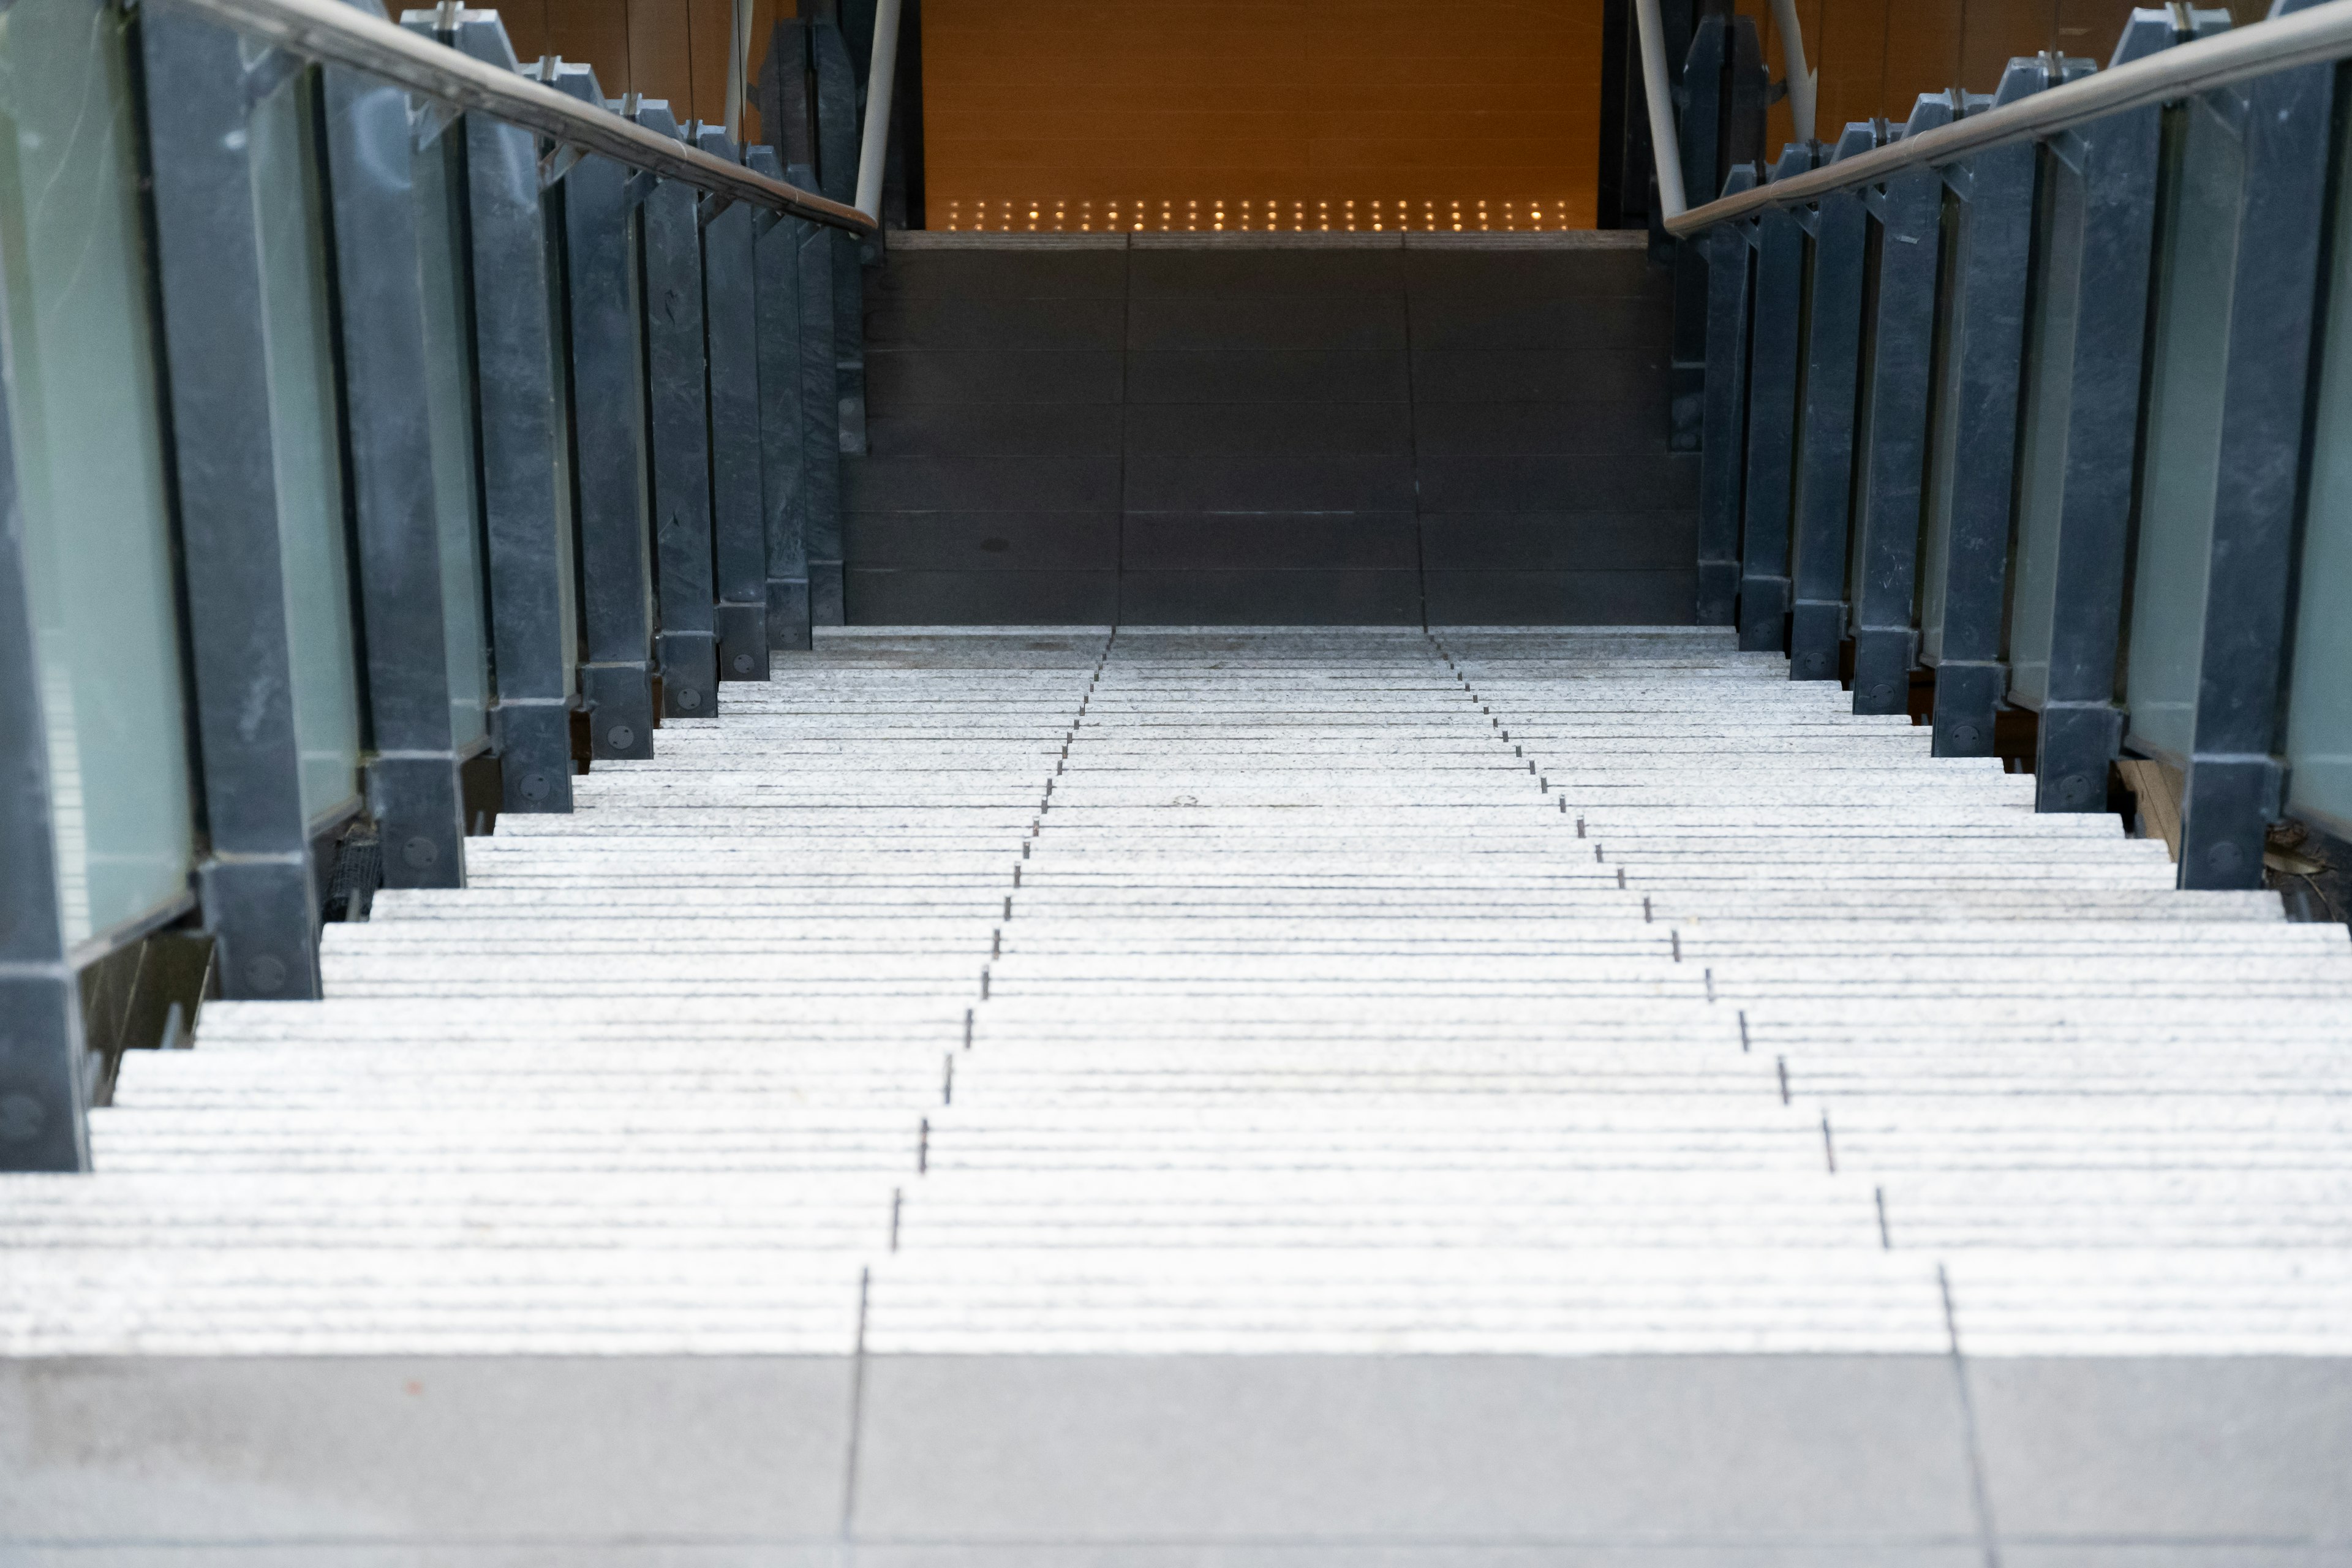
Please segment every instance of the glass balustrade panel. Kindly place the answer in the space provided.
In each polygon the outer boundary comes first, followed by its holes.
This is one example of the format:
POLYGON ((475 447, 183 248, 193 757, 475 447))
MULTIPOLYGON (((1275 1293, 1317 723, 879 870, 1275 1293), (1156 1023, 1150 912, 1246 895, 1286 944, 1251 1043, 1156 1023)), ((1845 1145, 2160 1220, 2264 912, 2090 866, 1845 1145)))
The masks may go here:
POLYGON ((152 340, 125 18, 114 6, 86 0, 19 0, 0 13, 0 284, 6 293, 7 421, 21 510, 67 939, 77 943, 141 919, 185 893, 194 849, 191 778, 155 346, 152 340))
POLYGON ((1963 456, 1957 451, 1960 348, 1958 279, 1966 274, 1969 226, 1963 205, 1947 192, 1941 241, 1943 251, 1931 367, 1932 381, 1923 514, 1916 568, 1916 594, 1921 661, 1931 664, 1940 659, 1951 523, 1951 497, 1957 468, 1963 456))
POLYGON ((273 456, 303 810, 313 823, 350 809, 357 796, 360 729, 352 590, 325 227, 325 200, 314 129, 315 72, 298 72, 254 107, 248 124, 254 203, 262 272, 273 456))
POLYGON ((2158 222, 2158 253, 2137 553, 2134 570, 2126 682, 2130 744, 2178 765, 2187 760, 2193 742, 2222 418, 2221 379, 2226 365, 2243 170, 2239 141, 2201 102, 2168 114, 2165 141, 2166 174, 2158 222))
POLYGON ((488 685, 482 529, 479 507, 472 366, 465 286, 464 230, 455 205, 458 188, 450 169, 458 136, 447 132, 417 154, 415 164, 428 399, 428 418, 441 562, 441 575, 454 745, 462 752, 485 736, 488 685))
POLYGON ((2060 529, 2071 418, 2086 192, 2082 175, 2060 159, 2045 155, 2042 163, 2036 268, 2028 329, 2023 413, 2018 458, 2019 491, 2015 563, 2007 632, 2011 702, 2038 710, 2046 699, 2053 623, 2060 529))

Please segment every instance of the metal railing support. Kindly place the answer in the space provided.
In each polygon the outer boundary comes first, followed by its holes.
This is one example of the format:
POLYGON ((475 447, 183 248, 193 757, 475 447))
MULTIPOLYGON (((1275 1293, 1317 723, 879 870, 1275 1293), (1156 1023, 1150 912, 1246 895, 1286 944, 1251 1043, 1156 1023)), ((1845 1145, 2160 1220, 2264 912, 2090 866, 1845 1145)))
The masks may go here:
MULTIPOLYGON (((1729 626, 1736 617, 1740 574, 1742 488, 1747 442, 1749 329, 1753 251, 1747 225, 1721 225, 1691 247, 1706 248, 1706 352, 1696 620, 1702 625, 1729 626)), ((1741 191, 1756 183, 1752 165, 1734 168, 1725 189, 1741 191)))
MULTIPOLYGON (((2279 710, 2295 539, 2311 342, 2315 313, 2336 70, 2330 63, 2295 67, 2251 81, 2242 91, 2207 94, 2191 110, 2199 133, 2233 139, 2243 168, 2230 299, 2197 303, 2228 311, 2228 342, 2220 395, 2220 431, 2199 656, 2193 745, 2183 803, 2179 883, 2185 889, 2260 888, 2267 828, 2282 809, 2279 710)), ((2277 15, 2301 9, 2305 0, 2279 0, 2277 15)))
MULTIPOLYGON (((712 552, 718 674, 720 681, 765 680, 770 673, 766 540, 761 497, 761 323, 755 274, 754 209, 734 203, 713 214, 708 214, 700 226, 705 346, 709 374, 712 552)), ((716 156, 735 157, 736 146, 715 128, 704 127, 698 132, 702 148, 716 156)))
MULTIPOLYGON (((1792 504, 1790 641, 1790 675, 1792 679, 1836 679, 1846 610, 1845 585, 1868 237, 1868 216, 1858 193, 1839 193, 1824 198, 1810 216, 1812 238, 1803 398, 1800 413, 1795 499, 1792 504)), ((1877 143, 1872 125, 1849 125, 1832 154, 1832 161, 1858 155, 1877 143)))
MULTIPOLYGON (((1920 655, 1937 670, 1933 750, 1937 756, 1990 756, 1995 752, 1995 715, 2008 689, 2002 636, 2013 513, 2015 460, 2034 216, 2037 151, 2031 142, 1992 147, 1944 172, 1953 196, 1952 286, 1948 299, 1938 425, 1932 436, 1926 571, 1925 637, 1920 655)), ((1996 109, 2053 86, 2042 59, 2011 60, 1992 104, 1996 109)))
MULTIPOLYGON (((802 359, 800 395, 803 437, 799 491, 802 542, 805 554, 809 625, 841 626, 845 618, 843 531, 841 517, 842 396, 836 315, 843 304, 836 279, 843 268, 856 270, 859 264, 855 249, 836 246, 830 232, 812 225, 797 224, 796 237, 800 322, 797 341, 802 359)), ((805 177, 810 172, 803 168, 788 171, 793 177, 805 177)))
MULTIPOLYGON (((766 590, 766 638, 772 651, 801 651, 811 647, 805 488, 809 448, 804 360, 802 254, 803 229, 791 219, 761 215, 754 220, 753 266, 757 336, 757 379, 766 590)), ((754 146, 746 153, 754 167, 775 168, 776 153, 772 147, 754 146)), ((828 340, 825 369, 818 389, 829 397, 832 384, 828 340)))
MULTIPOLYGON (((2019 467, 2019 551, 2011 623, 2040 628, 2025 639, 2041 647, 2038 669, 2012 652, 2011 700, 2039 708, 2036 742, 2037 810, 2094 813, 2106 809, 2108 765, 2118 753, 2124 727, 2116 686, 2144 370, 2162 111, 2151 104, 2084 126, 2053 149, 2043 166, 2045 225, 2035 289, 2035 355, 2028 370, 2019 467), (2043 513, 2049 538, 2037 548, 2032 538, 2043 513)), ((2143 12, 2125 28, 2113 63, 2124 65, 2175 43, 2173 17, 2143 12)))
POLYGON ((428 398, 412 131, 406 91, 332 65, 321 70, 323 153, 341 350, 347 465, 372 757, 365 762, 370 807, 378 823, 385 884, 394 887, 462 887, 466 830, 453 731, 434 457, 425 413, 428 398))
MULTIPOLYGON (((1922 168, 1905 173, 1864 198, 1877 229, 1879 263, 1862 435, 1849 615, 1854 650, 1853 711, 1889 715, 1907 711, 1910 671, 1917 656, 1913 614, 1943 231, 1943 180, 1935 171, 1922 168)), ((1902 132, 1905 139, 1947 124, 1954 118, 1957 94, 1921 97, 1902 132)))
MULTIPOLYGON (((1780 651, 1785 646, 1790 595, 1790 515, 1801 359, 1806 234, 1795 212, 1768 208, 1752 229, 1756 252, 1748 374, 1747 449, 1741 515, 1738 646, 1746 651, 1780 651)), ((1792 177, 1812 166, 1811 148, 1791 144, 1773 172, 1775 178, 1792 177)))
MULTIPOLYGON (((647 758, 653 754, 652 637, 647 497, 643 462, 645 397, 628 222, 630 208, 647 193, 621 164, 591 155, 572 167, 556 193, 563 261, 563 311, 570 356, 572 462, 584 659, 579 670, 580 691, 589 716, 591 755, 597 759, 647 758)), ((591 69, 550 59, 541 64, 560 88, 588 101, 604 102, 591 69)))
POLYGON ((261 269, 247 134, 249 99, 236 36, 182 12, 157 11, 140 23, 162 318, 204 803, 210 848, 197 873, 205 921, 216 936, 221 994, 231 998, 294 999, 319 996, 317 880, 300 790, 300 748, 294 715, 294 673, 280 536, 261 269))
MULTIPOLYGON (((570 723, 574 702, 574 586, 564 430, 562 347, 553 333, 547 217, 542 202, 539 138, 526 130, 477 114, 463 120, 461 197, 467 215, 466 286, 470 310, 490 641, 497 679, 489 731, 501 763, 503 811, 569 812, 572 804, 570 723)), ((472 59, 511 71, 516 62, 502 26, 494 16, 460 12, 448 43, 472 59)))
MULTIPOLYGON (((644 195, 638 216, 638 263, 659 628, 656 641, 665 717, 705 717, 718 711, 718 681, 713 571, 712 479, 701 234, 696 193, 683 185, 666 181, 644 195)), ((680 131, 666 102, 638 100, 630 116, 646 128, 676 136, 680 131)))
MULTIPOLYGON (((855 67, 837 19, 811 21, 809 34, 815 92, 818 186, 829 198, 845 205, 854 201, 858 175, 858 107, 855 67)), ((839 453, 856 455, 866 451, 863 313, 863 256, 857 236, 827 230, 831 248, 831 340, 835 368, 835 431, 839 453)), ((827 559, 815 552, 821 537, 812 534, 812 609, 818 625, 841 625, 838 549, 827 559)))
MULTIPOLYGON (((1675 195, 1677 212, 1687 188, 1714 193, 1723 187, 1724 174, 1718 167, 1728 43, 1727 20, 1717 15, 1699 18, 1685 56, 1682 75, 1682 141, 1656 151, 1655 168, 1661 193, 1653 235, 1663 236, 1668 188, 1675 195)), ((1674 250, 1674 345, 1670 373, 1668 443, 1671 450, 1696 451, 1703 448, 1706 426, 1711 298, 1707 256, 1714 242, 1702 237, 1687 241, 1668 240, 1674 250)), ((1656 43, 1654 32, 1642 33, 1645 63, 1656 43)), ((1644 81, 1663 77, 1644 63, 1644 81)))

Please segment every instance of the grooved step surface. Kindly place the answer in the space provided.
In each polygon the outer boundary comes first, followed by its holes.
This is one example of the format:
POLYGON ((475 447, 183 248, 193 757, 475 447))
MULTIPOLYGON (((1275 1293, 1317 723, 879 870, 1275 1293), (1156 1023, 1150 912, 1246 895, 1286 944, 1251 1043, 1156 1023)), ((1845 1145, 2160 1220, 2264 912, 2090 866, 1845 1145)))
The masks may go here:
MULTIPOLYGON (((1843 694, 1705 631, 1149 630, 832 633, 766 686, 729 686, 722 717, 664 727, 655 760, 596 765, 572 816, 509 816, 468 847, 469 888, 379 895, 371 922, 328 928, 323 1005, 210 1004, 190 1051, 134 1056, 92 1126, 100 1175, 0 1181, 0 1465, 129 1419, 75 1369, 148 1367, 138 1397, 291 1432, 383 1396, 352 1368, 433 1364, 433 1379, 520 1378, 480 1427, 526 1442, 594 1380, 740 1358, 802 1391, 811 1511, 743 1523, 749 1538, 1033 1542, 1040 1563, 1069 1540, 1338 1540, 1352 1510, 1373 1542, 1455 1531, 1465 1554, 1365 1561, 1502 1563, 1500 1540, 1604 1542, 1627 1526, 1597 1502, 1450 1501, 1412 1517, 1328 1488, 1295 1520, 1200 1455, 1339 1443, 1333 1424, 1396 1427, 1402 1445, 1556 1443, 1565 1410, 1635 1405, 1653 1451, 1720 1493, 1683 1408, 1823 1468, 1877 1464, 1927 1500, 1889 1513, 1739 1511, 1643 1563, 1781 1561, 1669 1552, 1805 1539, 1818 1562, 1977 1562, 2004 1507, 2028 1520, 2062 1467, 2148 1444, 2108 1513, 2050 1502, 2050 1542, 2123 1526, 2211 1420, 2295 1452, 2352 1458, 2352 954, 2344 928, 2286 923, 2273 895, 2176 892, 2163 845, 2124 837, 2116 817, 2035 816, 2029 778, 1928 755, 1927 730, 1843 712, 1843 694), (2069 1377, 2115 1418, 2068 1448, 2044 1405, 2069 1377), (1073 1501, 1090 1463, 1137 1498, 1073 1501), (220 1381, 227 1357, 293 1382, 220 1381)), ((75 1482, 0 1503, 0 1543, 76 1536, 75 1482)), ((2335 1551, 2345 1520, 2300 1492, 2257 1518, 2255 1534, 2335 1551)), ((762 1433, 776 1406, 711 1396, 713 1431, 762 1433)), ((1365 1487, 1397 1456, 1330 1459, 1365 1487)))

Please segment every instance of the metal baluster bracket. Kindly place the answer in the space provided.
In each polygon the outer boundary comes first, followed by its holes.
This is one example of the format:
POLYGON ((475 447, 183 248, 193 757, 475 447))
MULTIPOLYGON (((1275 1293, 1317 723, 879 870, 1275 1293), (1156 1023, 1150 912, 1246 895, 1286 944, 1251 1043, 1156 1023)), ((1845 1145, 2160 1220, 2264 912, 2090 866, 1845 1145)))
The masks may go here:
MULTIPOLYGON (((1791 679, 1835 680, 1840 675, 1838 651, 1844 632, 1847 559, 1869 227, 1861 193, 1847 191, 1826 195, 1811 213, 1812 258, 1793 520, 1790 652, 1791 679)), ((1872 149, 1879 142, 1876 128, 1861 123, 1847 126, 1831 156, 1833 163, 1872 149)))
MULTIPOLYGON (((489 730, 500 760, 504 812, 569 812, 572 806, 571 717, 577 702, 573 671, 577 637, 562 344, 555 335, 550 293, 556 286, 538 135, 483 114, 468 113, 460 136, 476 405, 490 637, 496 679, 489 730)), ((446 41, 473 59, 514 71, 517 63, 502 26, 493 13, 457 12, 446 41)))
MULTIPOLYGON (((664 181, 645 195, 637 220, 656 559, 660 625, 656 644, 666 717, 702 717, 717 712, 718 675, 713 577, 711 425, 708 389, 701 226, 695 191, 682 184, 664 181)), ((665 102, 638 100, 629 118, 663 134, 680 134, 665 102)))
MULTIPOLYGON (((1868 390, 1858 442, 1857 510, 1851 581, 1851 631, 1855 645, 1853 711, 1889 715, 1907 711, 1910 674, 1918 648, 1912 623, 1944 234, 1942 178, 1931 169, 1901 173, 1864 196, 1878 238, 1868 390)), ((1922 96, 1902 134, 1912 137, 1953 121, 1959 94, 1922 96)))
MULTIPOLYGON (((652 615, 647 493, 645 478, 645 396, 639 352, 638 283, 632 245, 633 209, 646 186, 633 187, 633 172, 611 159, 583 157, 563 178, 556 197, 563 259, 563 324, 569 347, 572 493, 586 659, 580 668, 581 692, 589 714, 591 753, 598 760, 652 756, 652 615)), ((589 68, 547 60, 542 79, 585 102, 606 103, 589 68)))
POLYGON ((300 746, 295 725, 293 656, 282 559, 259 243, 256 225, 247 122, 251 103, 236 35, 181 12, 143 13, 139 27, 163 328, 205 826, 210 847, 197 871, 205 922, 216 937, 221 994, 233 999, 302 999, 320 995, 318 883, 300 791, 300 746))

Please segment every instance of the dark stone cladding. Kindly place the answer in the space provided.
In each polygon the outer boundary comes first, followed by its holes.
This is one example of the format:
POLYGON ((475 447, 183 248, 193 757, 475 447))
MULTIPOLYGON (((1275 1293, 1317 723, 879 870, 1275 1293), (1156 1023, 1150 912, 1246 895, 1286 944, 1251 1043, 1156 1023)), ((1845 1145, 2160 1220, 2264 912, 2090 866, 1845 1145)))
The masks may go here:
POLYGON ((1671 287, 1634 235, 1038 235, 898 234, 866 290, 870 454, 844 463, 847 617, 856 624, 1688 624, 1696 591, 1696 458, 1665 450, 1671 287))

